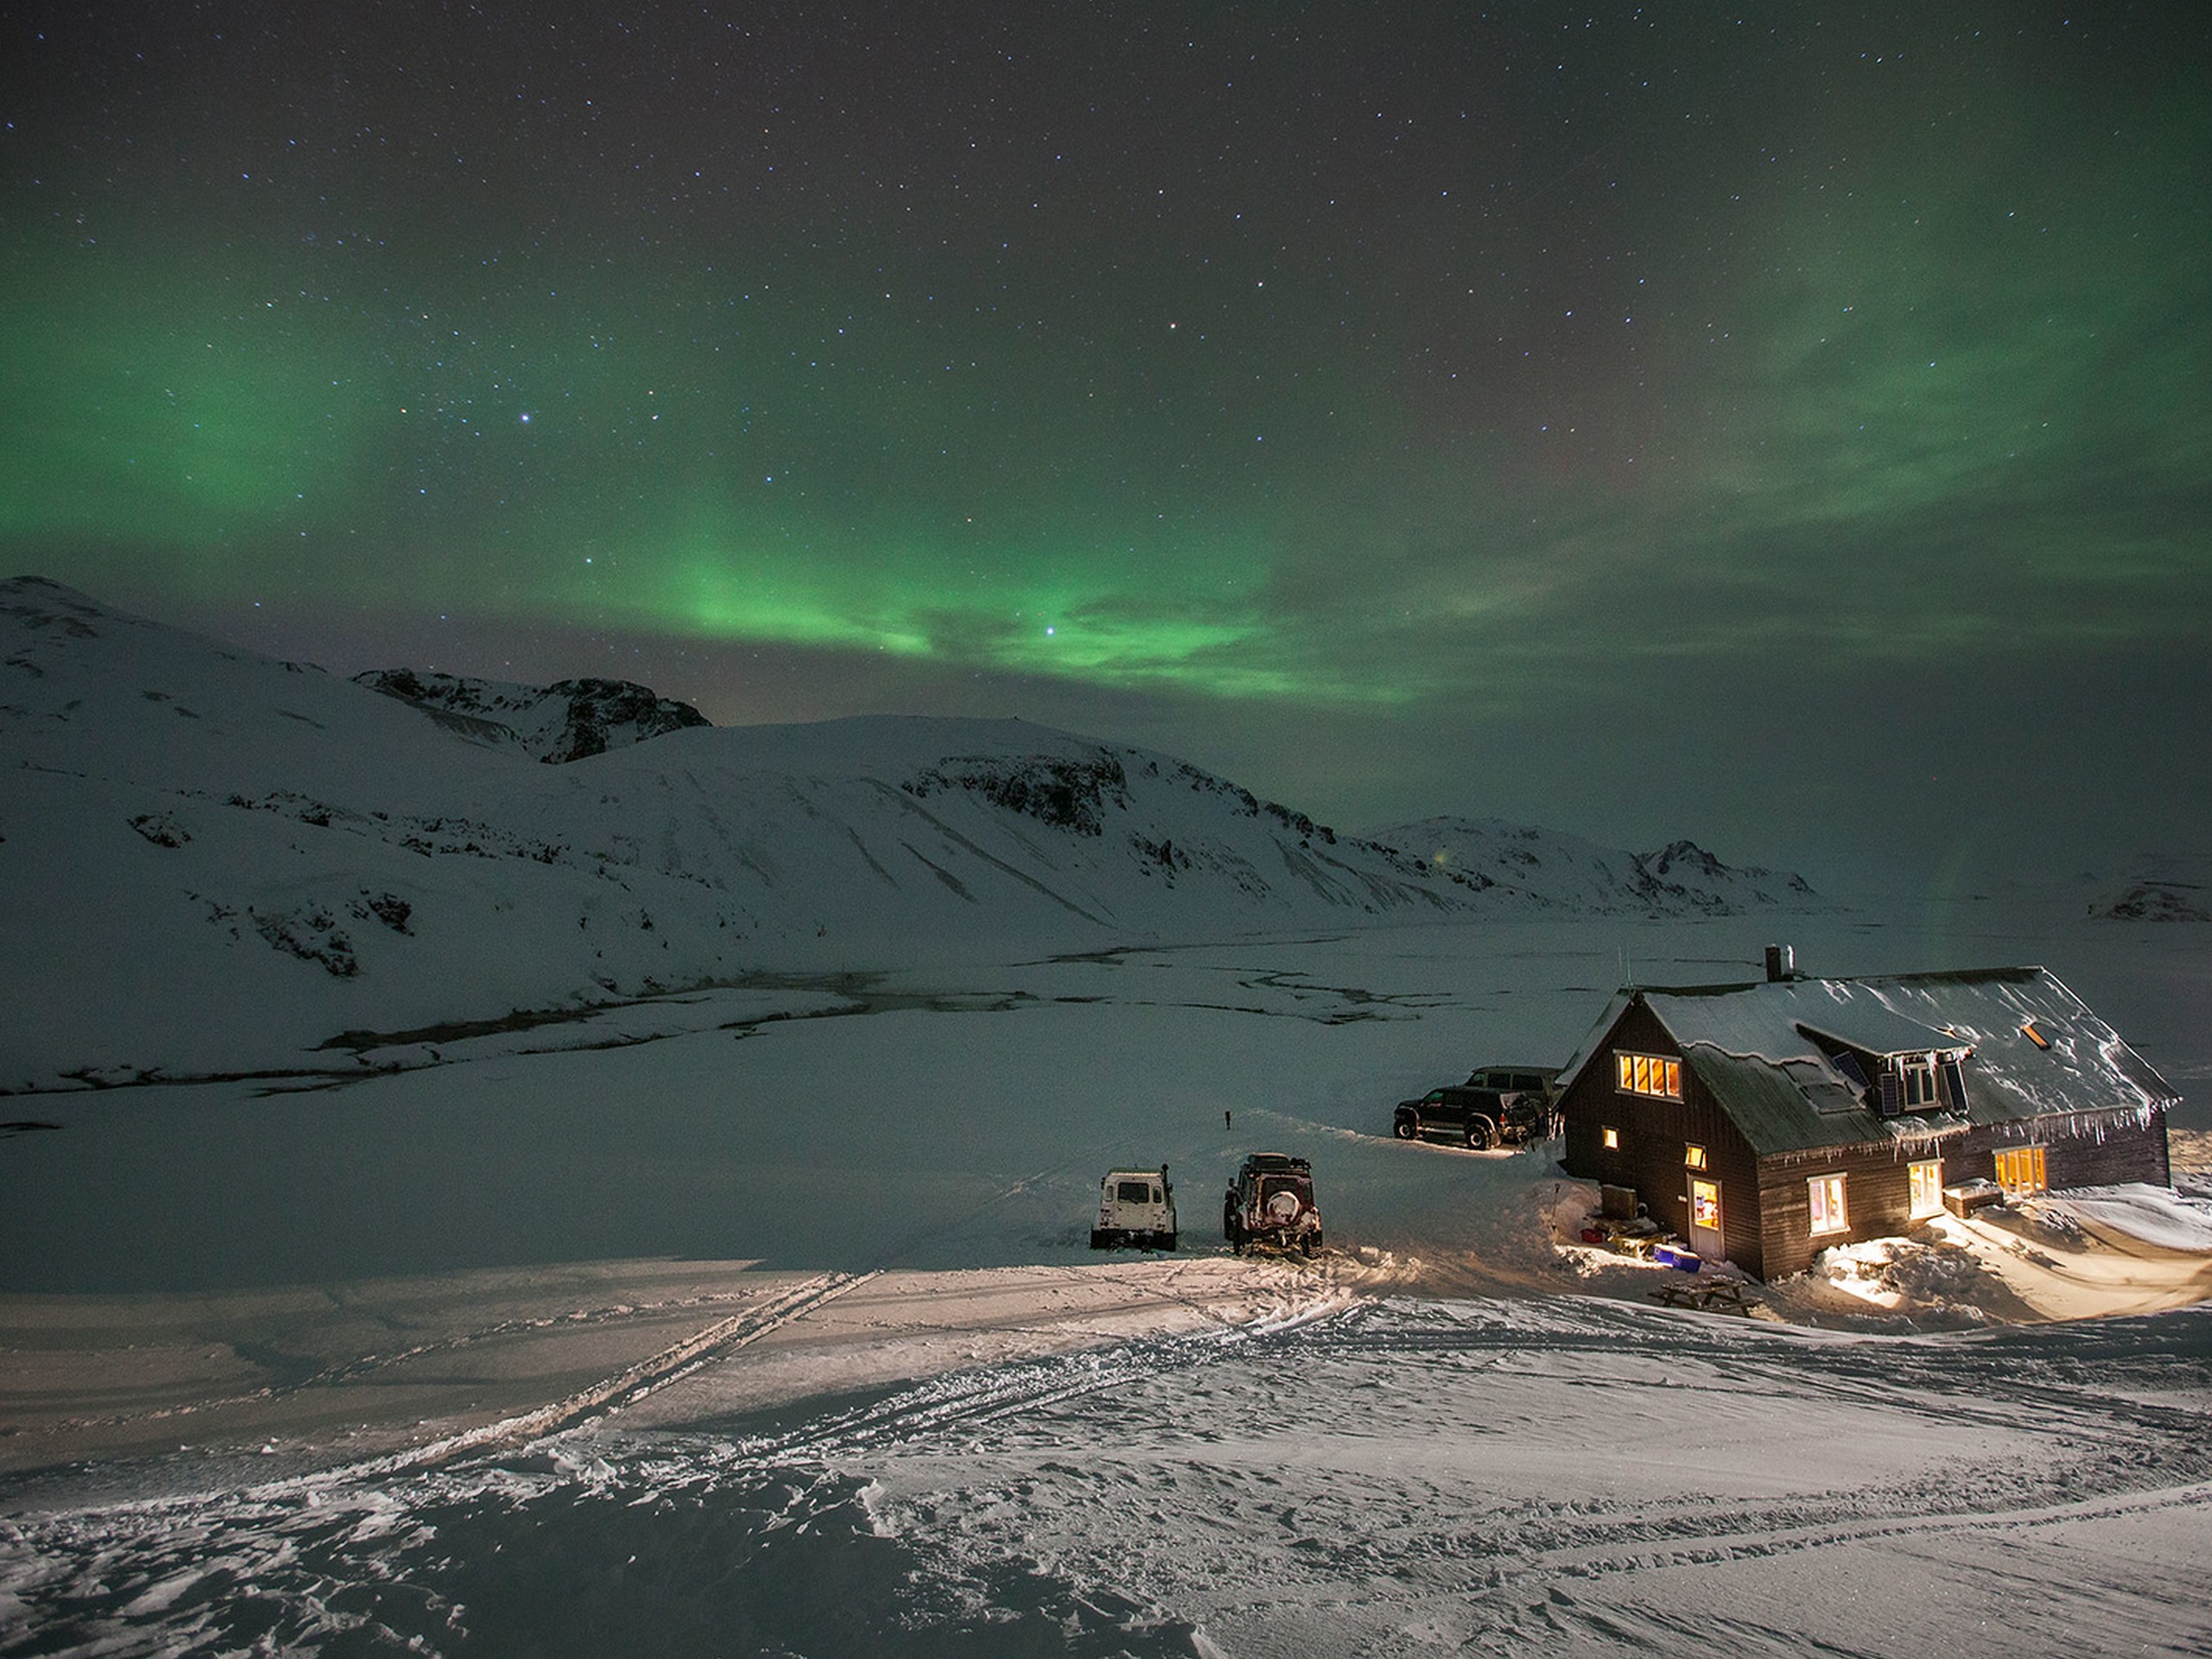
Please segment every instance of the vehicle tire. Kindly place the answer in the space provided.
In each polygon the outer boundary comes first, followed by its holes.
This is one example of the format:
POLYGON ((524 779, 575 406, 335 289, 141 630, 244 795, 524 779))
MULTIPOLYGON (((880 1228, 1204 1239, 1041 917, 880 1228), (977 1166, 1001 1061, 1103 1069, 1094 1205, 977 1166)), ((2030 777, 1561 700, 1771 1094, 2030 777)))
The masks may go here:
POLYGON ((1302 1255, 1310 1260, 1318 1255, 1323 1246, 1322 1235, 1317 1230, 1305 1235, 1300 1242, 1300 1247, 1302 1255))
POLYGON ((1178 1234, 1171 1231, 1162 1236, 1164 1242, 1160 1248, 1169 1252, 1174 1252, 1178 1248, 1178 1234))
POLYGON ((1110 1248, 1114 1241, 1109 1234, 1101 1230, 1095 1229, 1090 1231, 1090 1249, 1100 1249, 1110 1248))
POLYGON ((1488 1124, 1479 1120, 1470 1122, 1466 1130, 1465 1143, 1468 1148, 1474 1150, 1486 1150, 1492 1143, 1492 1137, 1488 1124))
POLYGON ((1403 1140, 1413 1140, 1418 1138, 1420 1132, 1420 1122, 1417 1114, 1403 1114, 1394 1119, 1394 1133, 1397 1138, 1403 1140))

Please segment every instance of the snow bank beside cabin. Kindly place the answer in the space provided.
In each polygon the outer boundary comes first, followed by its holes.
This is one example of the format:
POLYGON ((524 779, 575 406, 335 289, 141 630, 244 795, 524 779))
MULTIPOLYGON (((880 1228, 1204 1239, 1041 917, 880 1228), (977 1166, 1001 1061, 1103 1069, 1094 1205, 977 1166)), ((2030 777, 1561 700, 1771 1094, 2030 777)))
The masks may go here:
POLYGON ((2179 1252, 2212 1254, 2212 1198, 2193 1196, 2140 1183, 2053 1193, 2037 1201, 2038 1207, 2077 1222, 2111 1230, 2159 1248, 2179 1252))

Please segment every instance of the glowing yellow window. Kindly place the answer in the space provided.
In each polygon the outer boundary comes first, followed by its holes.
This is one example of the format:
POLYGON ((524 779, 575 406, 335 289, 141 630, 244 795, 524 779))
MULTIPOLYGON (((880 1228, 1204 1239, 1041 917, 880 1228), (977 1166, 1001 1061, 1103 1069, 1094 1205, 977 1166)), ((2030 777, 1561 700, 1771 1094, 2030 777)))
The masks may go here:
POLYGON ((1707 1149, 1700 1145, 1687 1144, 1685 1151, 1685 1167, 1701 1171, 1708 1167, 1707 1149))
POLYGON ((2011 1148, 1995 1154, 1995 1172, 1998 1183, 2009 1193, 2033 1193, 2046 1191, 2045 1148, 2038 1146, 2011 1148))
POLYGON ((1604 1128, 1603 1132, 1603 1147, 1608 1150, 1618 1149, 1619 1141, 1618 1130, 1612 1128, 1604 1128))
POLYGON ((1910 1197, 1910 1217, 1916 1221, 1942 1212, 1944 1207, 1942 1192, 1942 1165, 1940 1160, 1915 1161, 1909 1166, 1910 1197))
POLYGON ((1720 1229, 1719 1189, 1717 1184, 1703 1180, 1692 1180, 1691 1185, 1691 1218, 1694 1226, 1716 1230, 1720 1229))
POLYGON ((1649 1096, 1678 1100, 1681 1098, 1680 1060, 1661 1057, 1616 1052, 1617 1084, 1620 1090, 1649 1096))

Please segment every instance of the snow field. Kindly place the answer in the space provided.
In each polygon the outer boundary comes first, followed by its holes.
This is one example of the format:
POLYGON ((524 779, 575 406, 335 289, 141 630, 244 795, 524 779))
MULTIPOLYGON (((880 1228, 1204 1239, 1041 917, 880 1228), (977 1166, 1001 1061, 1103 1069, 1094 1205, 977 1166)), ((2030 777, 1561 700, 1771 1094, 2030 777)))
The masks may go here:
POLYGON ((830 1651, 1125 1654, 1704 1652, 2192 1651, 2212 1633, 2190 1565, 2212 1539, 2212 1459, 2198 1428, 2212 1382, 2212 1319, 2201 1310, 2153 1319, 1905 1340, 1836 1337, 1557 1297, 1530 1302, 1372 1302, 1276 1325, 1137 1339, 1102 1351, 1009 1362, 856 1397, 651 1432, 610 1416, 524 1450, 400 1474, 365 1468, 18 1523, 0 1537, 0 1592, 40 1617, 0 1637, 0 1653, 215 1651, 247 1646, 372 1652, 830 1651))
MULTIPOLYGON (((1654 1269, 1551 1249, 1544 1214, 1579 1196, 1536 1153, 1478 1154, 1389 1140, 1390 1104, 1481 1061, 1555 1058, 1579 1037, 1618 971, 1618 923, 1394 930, 987 963, 923 960, 869 982, 795 978, 467 1036, 344 1088, 245 1082, 41 1096, 25 1104, 59 1127, 0 1142, 0 1373, 22 1448, 22 1379, 74 1354, 112 1366, 111 1414, 160 1459, 27 1466, 1 1484, 0 1654, 273 1651, 491 1653, 1607 1653, 2202 1650, 2212 1636, 2193 1575, 2212 1536, 2208 1313, 1911 1337, 1925 1303, 1866 1304, 1831 1333, 1650 1307, 1654 1269), (1309 1155, 1338 1257, 1315 1269, 1211 1255, 1220 1186, 1237 1157, 1261 1147, 1309 1155), (1084 1244, 1102 1170, 1169 1162, 1190 1247, 1173 1260, 1095 1256, 1084 1244), (800 1320, 766 1330, 788 1294, 815 1297, 800 1320)), ((2185 1007, 2120 1007, 2096 984, 2128 951, 2086 924, 1971 939, 1964 959, 2083 961, 2071 980, 2126 1033, 2195 1031, 2185 1007)), ((1649 924, 1633 935, 1640 978, 1739 977, 1760 923, 1649 924)), ((1838 972, 1919 959, 1910 931, 1841 920, 1809 947, 1838 972)), ((1838 1318, 1822 1284, 1770 1288, 1783 1312, 1838 1318)), ((2202 1031, 2151 1058, 2183 1077, 2204 1063, 2202 1031)))

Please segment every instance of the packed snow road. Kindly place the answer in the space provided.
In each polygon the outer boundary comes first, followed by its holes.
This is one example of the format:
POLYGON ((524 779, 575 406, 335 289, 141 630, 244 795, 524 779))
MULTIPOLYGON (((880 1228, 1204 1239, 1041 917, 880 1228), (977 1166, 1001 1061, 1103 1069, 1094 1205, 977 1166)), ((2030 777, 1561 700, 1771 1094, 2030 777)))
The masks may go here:
POLYGON ((2212 1542, 2212 1313, 1925 1338, 1839 1336, 1576 1298, 1520 1302, 1315 1301, 1282 1318, 1010 1361, 775 1410, 640 1428, 617 1411, 536 1440, 434 1464, 390 1459, 200 1497, 147 1498, 19 1519, 0 1535, 0 1654, 217 1652, 1147 1654, 1367 1653, 2196 1652, 2212 1640, 2196 1569, 2212 1542))

